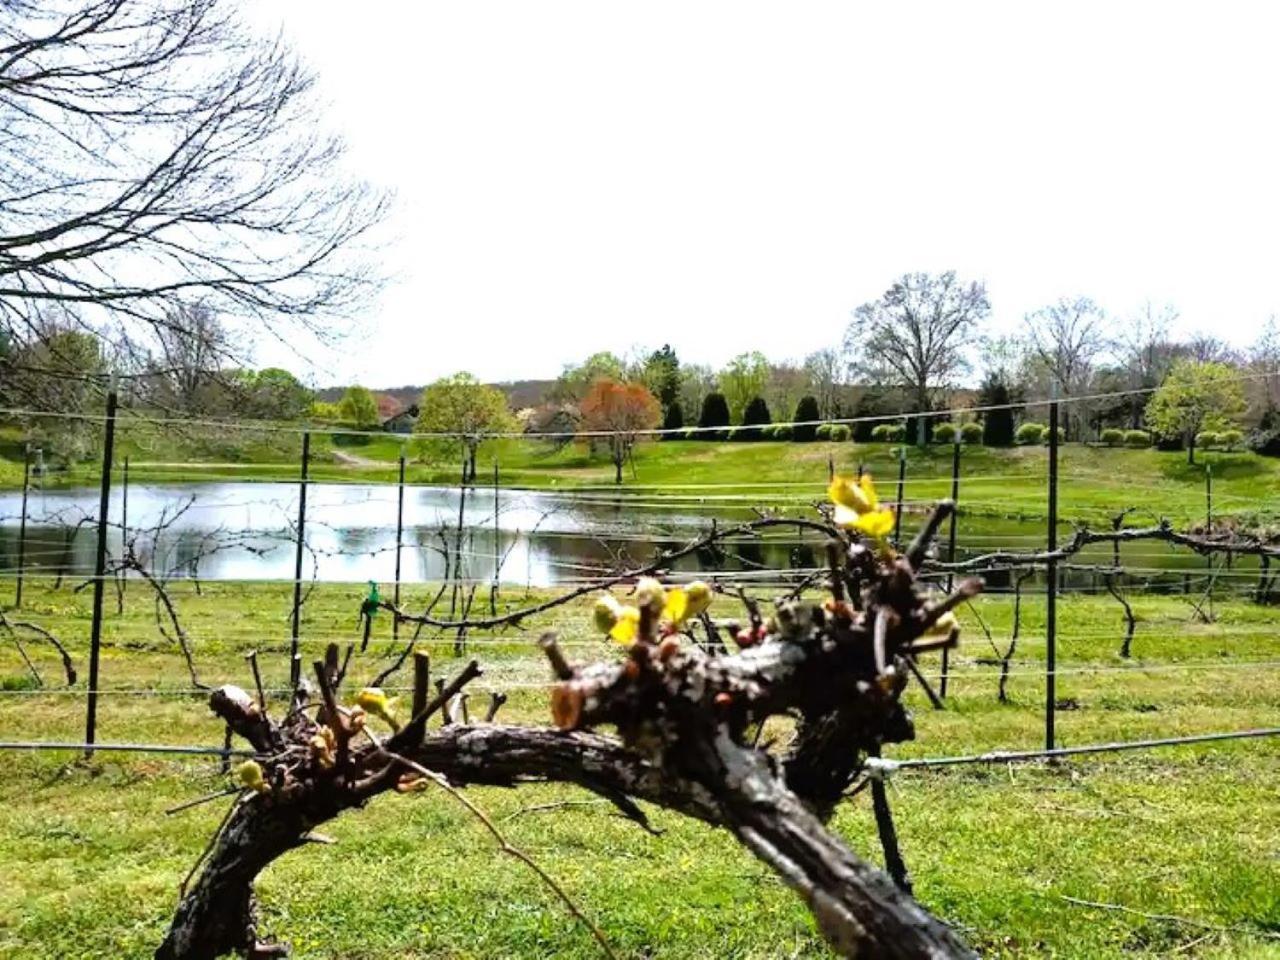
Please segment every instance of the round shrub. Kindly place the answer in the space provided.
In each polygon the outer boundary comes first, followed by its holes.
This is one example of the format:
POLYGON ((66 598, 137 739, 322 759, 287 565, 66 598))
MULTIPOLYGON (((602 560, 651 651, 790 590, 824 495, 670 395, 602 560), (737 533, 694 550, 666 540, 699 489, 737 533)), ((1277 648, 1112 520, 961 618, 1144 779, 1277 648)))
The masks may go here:
POLYGON ((785 425, 779 425, 772 428, 772 439, 780 441, 788 441, 792 439, 793 435, 793 431, 792 427, 785 425))
POLYGON ((1150 435, 1145 431, 1137 429, 1125 430, 1123 439, 1126 447, 1137 448, 1144 448, 1150 446, 1151 442, 1150 435))
POLYGON ((1209 448, 1217 446, 1220 442, 1220 437, 1218 433, 1211 431, 1203 431, 1196 436, 1196 446, 1203 448, 1209 448))
MULTIPOLYGON (((1051 438, 1049 430, 1047 426, 1042 428, 1041 442, 1047 445, 1051 438)), ((1058 444, 1064 443, 1066 439, 1065 431, 1061 426, 1056 431, 1058 444)))
POLYGON ((871 440, 875 442, 889 442, 891 439, 891 435, 894 425, 887 423, 879 423, 871 430, 871 440))
POLYGON ((820 441, 829 441, 831 438, 831 432, 834 425, 827 423, 823 423, 816 428, 815 435, 816 439, 820 441))
POLYGON ((1242 431, 1235 429, 1231 429, 1223 431, 1219 435, 1219 442, 1224 448, 1231 449, 1239 446, 1243 441, 1243 435, 1242 431))
POLYGON ((900 442, 905 438, 906 432, 906 427, 901 424, 892 424, 888 432, 888 440, 891 442, 900 442))
POLYGON ((954 442, 957 434, 957 427, 954 423, 946 422, 935 425, 933 432, 933 440, 939 443, 949 444, 954 442))
POLYGON ((1019 426, 1014 437, 1015 443, 1019 445, 1033 445, 1041 442, 1047 429, 1044 425, 1032 422, 1026 422, 1019 426))
POLYGON ((982 424, 977 422, 967 422, 960 426, 960 436, 963 443, 970 444, 977 444, 983 442, 984 432, 984 428, 982 424))
POLYGON ((1116 428, 1109 428, 1101 431, 1100 440, 1104 445, 1112 447, 1117 446, 1123 442, 1124 438, 1124 432, 1116 428))
POLYGON ((842 424, 831 425, 830 436, 831 440, 837 442, 846 442, 850 440, 851 434, 850 428, 846 425, 842 424))

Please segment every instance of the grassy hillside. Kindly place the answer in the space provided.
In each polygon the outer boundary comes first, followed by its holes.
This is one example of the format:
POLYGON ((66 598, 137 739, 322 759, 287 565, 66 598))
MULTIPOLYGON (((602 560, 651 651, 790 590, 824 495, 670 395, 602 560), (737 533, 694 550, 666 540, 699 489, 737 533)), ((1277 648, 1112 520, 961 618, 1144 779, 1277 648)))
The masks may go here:
MULTIPOLYGON (((992 958, 1280 957, 1280 867, 1274 842, 1280 834, 1280 740, 1261 740, 1071 760, 1056 766, 974 767, 898 774, 891 796, 919 898, 992 958), (1093 909, 1064 898, 1112 904, 1124 909, 1093 909)), ((180 881, 218 821, 225 801, 165 817, 165 808, 221 786, 215 763, 103 754, 89 765, 68 754, 6 754, 0 798, 0 957, 147 957, 163 933, 180 881)), ((296 851, 271 868, 260 886, 267 931, 291 937, 300 958, 596 957, 597 947, 527 873, 496 853, 486 835, 447 797, 432 791, 413 797, 384 797, 324 828, 338 843, 296 851)), ((757 958, 829 956, 807 913, 777 879, 723 833, 656 810, 660 838, 646 835, 580 791, 563 787, 472 790, 472 795, 579 900, 625 958, 757 958)), ((1073 705, 1058 718, 1060 739, 1069 744, 1269 726, 1280 722, 1279 649, 1272 610, 1241 603, 1220 603, 1216 624, 1192 623, 1190 606, 1174 598, 1142 598, 1135 661, 1117 659, 1120 617, 1112 600, 1074 596, 1062 602, 1059 695, 1073 705)), ((892 749, 898 757, 1038 746, 1042 736, 1042 603, 1032 597, 1006 704, 997 703, 990 649, 968 611, 946 712, 935 712, 914 692, 918 741, 892 749)), ((283 587, 206 584, 201 595, 183 586, 175 594, 207 681, 250 683, 241 653, 262 650, 269 687, 284 682, 289 592, 283 587)), ((618 649, 590 636, 584 607, 530 621, 519 637, 476 636, 471 650, 489 669, 477 686, 510 691, 507 722, 547 722, 545 663, 530 654, 530 636, 547 624, 559 625, 575 658, 618 656, 618 649)), ((131 584, 124 616, 110 615, 101 686, 125 691, 187 687, 182 660, 156 633, 150 597, 131 584)), ((217 744, 222 734, 197 696, 122 695, 103 695, 100 729, 103 740, 217 744)), ((81 697, 33 692, 13 646, 5 644, 0 659, 0 738, 79 739, 83 722, 81 697)), ((351 639, 361 587, 325 586, 308 603, 304 635, 309 658, 330 638, 351 639)), ((83 667, 89 596, 47 589, 33 593, 24 613, 62 634, 83 667)), ((857 850, 879 859, 866 793, 841 809, 833 826, 857 850)), ((999 639, 1009 630, 1009 599, 988 596, 976 607, 999 639)), ((383 622, 355 682, 369 678, 390 648, 383 622)), ((446 676, 458 667, 447 641, 431 643, 434 670, 446 676)), ((35 643, 29 646, 47 680, 57 678, 56 662, 35 643)), ((769 731, 785 742, 785 722, 769 731)))
MULTIPOLYGON (((830 462, 837 470, 854 471, 860 463, 874 474, 886 499, 893 496, 897 473, 897 447, 890 444, 666 441, 640 444, 621 489, 613 485, 613 467, 605 455, 577 442, 557 449, 546 442, 506 438, 482 444, 478 460, 481 482, 488 483, 497 462, 502 486, 614 490, 678 504, 683 501, 785 505, 807 503, 822 495, 830 462)), ((1247 453, 1200 453, 1197 465, 1187 465, 1184 453, 1066 444, 1060 452, 1060 509, 1064 518, 1097 522, 1126 506, 1163 513, 1178 523, 1196 522, 1205 516, 1205 469, 1213 469, 1215 514, 1258 512, 1271 517, 1280 503, 1280 461, 1247 453)), ((297 479, 301 446, 300 433, 241 429, 172 430, 123 421, 118 436, 117 465, 128 456, 134 480, 161 482, 248 479, 297 479)), ((993 449, 963 447, 961 505, 966 512, 1005 517, 1041 517, 1046 505, 1047 453, 1044 447, 993 449)), ((312 477, 319 480, 394 481, 403 440, 387 435, 356 442, 317 432, 312 437, 312 477)), ((907 448, 907 501, 932 501, 950 493, 951 447, 907 448)), ((460 473, 456 456, 409 445, 408 479, 413 483, 456 484, 460 473)), ((0 436, 0 484, 11 487, 21 482, 20 449, 12 433, 0 436)), ((82 463, 48 477, 49 484, 95 484, 98 469, 95 463, 82 463)))

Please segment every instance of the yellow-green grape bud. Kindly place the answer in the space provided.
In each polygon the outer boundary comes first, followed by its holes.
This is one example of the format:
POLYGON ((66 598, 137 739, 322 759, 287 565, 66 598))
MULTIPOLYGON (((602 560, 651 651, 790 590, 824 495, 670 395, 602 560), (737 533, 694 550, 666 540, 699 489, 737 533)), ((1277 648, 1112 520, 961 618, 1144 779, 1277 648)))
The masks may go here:
POLYGON ((309 743, 310 752, 312 757, 322 769, 328 769, 332 767, 335 761, 331 739, 324 734, 330 729, 322 726, 321 731, 313 735, 309 743))
POLYGON ((366 715, 364 710, 360 706, 353 707, 349 714, 348 719, 351 730, 353 734, 358 733, 364 729, 366 721, 366 715))
POLYGON ((621 611, 619 602, 611 594, 603 594, 595 603, 593 614, 595 628, 602 634, 610 633, 619 620, 621 611))
POLYGON ((270 789, 264 778, 262 767, 257 761, 250 759, 238 765, 235 772, 237 780, 245 787, 259 793, 267 793, 270 789))
POLYGON ((650 577, 645 577, 638 580, 635 597, 637 608, 648 609, 655 618, 661 616, 665 603, 665 590, 663 586, 657 579, 650 577))
POLYGON ((710 587, 704 581, 692 581, 685 589, 687 596, 687 601, 686 617, 691 618, 696 618, 708 610, 714 597, 710 587))
POLYGON ((931 636, 948 636, 953 630, 958 629, 959 623, 953 611, 947 611, 938 618, 926 631, 926 635, 931 636))
POLYGON ((381 688, 373 687, 368 687, 361 690, 357 697, 357 703, 367 714, 378 717, 394 729, 398 729, 398 723, 394 715, 393 709, 397 698, 388 698, 381 688))

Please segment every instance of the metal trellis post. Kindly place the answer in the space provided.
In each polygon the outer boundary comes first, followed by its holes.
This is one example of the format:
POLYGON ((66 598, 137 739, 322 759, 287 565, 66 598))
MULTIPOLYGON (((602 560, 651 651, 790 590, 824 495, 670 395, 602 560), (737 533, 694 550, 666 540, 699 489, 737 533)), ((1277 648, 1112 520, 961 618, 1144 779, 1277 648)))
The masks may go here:
MULTIPOLYGON (((122 476, 121 532, 122 543, 126 543, 128 538, 128 509, 129 487, 129 474, 130 460, 126 455, 123 459, 122 476)), ((117 614, 123 614, 123 604, 128 578, 127 571, 122 571, 118 588, 117 599, 117 614)))
MULTIPOLYGON (((1053 749, 1055 745, 1056 679, 1056 609, 1058 577, 1057 561, 1051 556, 1047 563, 1046 608, 1046 682, 1045 749, 1053 749)), ((1048 518, 1047 525, 1047 551, 1051 554, 1057 549, 1059 404, 1056 399, 1049 406, 1048 518)))
MULTIPOLYGON (((950 515, 948 541, 948 563, 954 563, 956 558, 957 518, 960 478, 961 452, 961 442, 957 439, 953 446, 951 499, 955 506, 950 515)), ((945 699, 947 692, 949 668, 949 648, 944 647, 942 651, 939 691, 939 699, 945 699)), ((950 594, 954 586, 954 574, 948 574, 947 583, 947 593, 950 594)))
MULTIPOLYGON (((398 463, 398 485, 394 575, 393 604, 399 610, 401 595, 402 549, 404 508, 406 458, 402 447, 398 463)), ((393 616, 392 621, 393 639, 398 639, 399 635, 400 622, 398 616, 393 616)))
POLYGON ((117 392, 112 388, 107 398, 101 477, 100 497, 93 591, 88 688, 86 708, 85 758, 92 758, 96 733, 96 716, 99 681, 100 649, 105 577, 109 506, 117 403, 117 392))
POLYGON ((893 537, 895 550, 901 547, 901 529, 904 498, 906 466, 906 449, 905 443, 898 446, 898 477, 893 537))
POLYGON ((30 444, 24 446, 24 474, 21 503, 16 580, 15 608, 20 608, 22 603, 23 582, 25 559, 27 516, 31 461, 30 452, 30 444))
POLYGON ((495 460, 493 467, 493 490, 494 510, 493 514, 494 530, 494 567, 491 600, 491 613, 496 615, 496 603, 499 592, 500 571, 502 554, 499 520, 499 463, 495 460))
POLYGON ((310 441, 310 431, 302 434, 301 471, 295 559, 293 603, 291 625, 291 686, 296 687, 300 680, 301 662, 299 655, 300 617, 302 598, 302 575, 305 534, 307 491, 309 471, 310 441))
MULTIPOLYGON (((1206 536, 1211 538, 1213 534, 1212 472, 1212 467, 1211 463, 1206 463, 1205 468, 1206 523, 1206 536)), ((1212 553, 1206 555, 1206 567, 1211 570, 1213 565, 1212 553)))

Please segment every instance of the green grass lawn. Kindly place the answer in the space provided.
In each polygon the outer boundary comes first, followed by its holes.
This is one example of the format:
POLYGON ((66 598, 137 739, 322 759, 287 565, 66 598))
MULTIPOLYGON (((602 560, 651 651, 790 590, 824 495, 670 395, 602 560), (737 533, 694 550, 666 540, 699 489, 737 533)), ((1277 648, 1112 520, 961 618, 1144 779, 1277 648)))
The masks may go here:
MULTIPOLYGON (((890 794, 919 897, 931 910, 956 924, 985 955, 1001 957, 1280 957, 1280 740, 1258 740, 1070 760, 1055 767, 1019 765, 899 773, 890 794), (1084 908, 1063 897, 1120 905, 1140 913, 1084 908)), ((164 809, 224 784, 213 761, 102 755, 87 765, 66 754, 5 754, 0 802, 0 957, 146 957, 160 940, 182 879, 225 808, 214 803, 169 818, 164 809)), ((596 957, 597 947, 525 869, 496 853, 489 839, 449 797, 433 790, 412 797, 388 796, 323 828, 338 844, 295 851, 271 868, 260 883, 265 928, 292 941, 302 958, 596 957)), ((573 787, 532 786, 471 791, 510 836, 558 878, 627 958, 829 956, 799 900, 725 834, 660 810, 650 811, 663 836, 649 836, 573 787), (560 800, 577 804, 554 810, 534 809, 560 800)), ((1234 601, 1218 603, 1216 623, 1195 623, 1190 605, 1177 598, 1141 598, 1134 661, 1118 659, 1121 617, 1113 600, 1071 595, 1060 603, 1059 695, 1076 706, 1059 714, 1059 741, 1070 744, 1280 725, 1280 647, 1274 610, 1234 601)), ((918 741, 892 748, 898 758, 1038 746, 1042 738, 1043 604, 1037 595, 1028 599, 1008 704, 998 704, 991 650, 968 610, 946 712, 932 711, 914 690, 918 741)), ((207 584, 198 597, 188 584, 174 591, 206 681, 251 683, 242 652, 260 649, 269 687, 285 681, 289 593, 278 585, 207 584)), ((547 624, 559 626, 574 658, 618 656, 618 649, 590 635, 584 603, 528 623, 518 636, 474 635, 470 650, 488 669, 476 687, 508 690, 507 722, 547 723, 546 667, 531 649, 532 635, 547 624)), ((109 604, 101 683, 104 688, 171 690, 189 685, 180 656, 156 632, 153 603, 141 585, 131 584, 123 617, 109 604)), ((198 696, 106 695, 101 699, 101 740, 218 744, 222 735, 198 696)), ((0 739, 80 739, 83 698, 31 690, 15 648, 5 639, 0 656, 0 739)), ((306 608, 304 640, 309 661, 329 639, 352 640, 361 585, 319 587, 306 608)), ((23 614, 57 631, 72 647, 83 675, 90 597, 45 586, 30 593, 23 614)), ((866 794, 842 807, 832 826, 855 850, 879 860, 866 794)), ((1009 598, 993 595, 976 605, 998 640, 1009 631, 1009 598)), ((369 678, 392 647, 382 622, 368 656, 357 663, 356 683, 369 678)), ((459 666, 448 639, 430 641, 434 672, 447 676, 459 666)), ((51 688, 58 684, 56 662, 38 642, 27 645, 51 688)), ((525 592, 510 588, 500 602, 522 603, 525 592)), ((408 602, 420 602, 429 588, 414 587, 408 602)))
MULTIPOLYGON (((801 506, 823 496, 829 464, 852 473, 861 464, 877 478, 883 497, 893 498, 897 475, 896 444, 665 441, 640 444, 621 488, 613 486, 613 467, 603 452, 592 453, 584 443, 560 447, 521 438, 484 442, 478 460, 481 483, 489 483, 496 462, 502 486, 622 493, 672 506, 801 506)), ((1201 452, 1193 467, 1182 453, 1099 447, 1074 443, 1063 445, 1060 457, 1060 508, 1063 519, 1100 524, 1120 509, 1139 507, 1138 519, 1149 520, 1158 512, 1180 525, 1205 518, 1205 466, 1213 470, 1215 515, 1254 514, 1273 521, 1280 503, 1280 461, 1247 453, 1201 452)), ((172 483, 212 480, 297 480, 302 439, 296 430, 280 433, 249 429, 163 428, 124 419, 117 434, 117 469, 128 456, 132 481, 172 483)), ((963 447, 960 501, 964 513, 1001 518, 1042 518, 1046 512, 1047 452, 1044 447, 998 449, 963 447)), ((390 435, 337 445, 331 434, 316 432, 312 439, 311 477, 316 480, 394 482, 402 441, 390 435)), ((950 494, 951 446, 908 447, 906 498, 909 506, 950 494)), ((409 446, 407 478, 415 484, 457 484, 460 471, 456 459, 409 446)), ((21 484, 20 447, 11 428, 0 432, 0 487, 21 484)), ((86 461, 47 477, 48 485, 96 485, 99 467, 86 461)))

